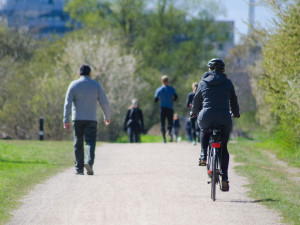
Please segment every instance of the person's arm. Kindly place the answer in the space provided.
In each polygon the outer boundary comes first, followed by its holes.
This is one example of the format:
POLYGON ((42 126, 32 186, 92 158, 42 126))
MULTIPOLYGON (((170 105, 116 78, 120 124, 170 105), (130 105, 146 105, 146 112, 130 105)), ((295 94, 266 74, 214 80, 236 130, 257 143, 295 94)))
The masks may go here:
POLYGON ((70 129, 70 125, 69 118, 71 114, 71 109, 73 101, 74 95, 73 97, 73 92, 72 85, 70 84, 67 91, 65 99, 64 110, 64 116, 63 118, 64 128, 68 129, 66 130, 70 129))
POLYGON ((198 86, 197 92, 196 93, 193 99, 192 104, 190 115, 190 117, 197 117, 199 112, 200 112, 202 108, 203 100, 201 89, 201 81, 198 86))
POLYGON ((233 116, 234 117, 240 118, 238 117, 240 117, 239 106, 237 98, 234 87, 231 81, 229 79, 230 83, 230 106, 233 116))
POLYGON ((129 109, 126 114, 125 120, 124 123, 124 127, 123 128, 125 132, 127 128, 127 123, 129 119, 130 111, 129 109))
POLYGON ((141 127, 141 131, 144 132, 144 126, 143 113, 141 109, 140 111, 140 115, 141 127))
POLYGON ((110 117, 111 115, 110 110, 109 103, 107 99, 106 95, 101 85, 99 83, 98 92, 98 101, 102 109, 103 115, 104 113, 104 121, 107 126, 110 122, 110 117))
POLYGON ((176 101, 178 98, 177 94, 175 93, 173 96, 173 100, 176 101))
POLYGON ((159 89, 157 89, 155 93, 154 100, 155 103, 159 101, 159 92, 160 94, 159 89))
POLYGON ((189 109, 190 105, 190 94, 188 94, 187 97, 186 101, 186 105, 189 109))
POLYGON ((173 93, 174 91, 173 96, 173 101, 176 101, 178 98, 178 96, 174 88, 173 89, 173 93))

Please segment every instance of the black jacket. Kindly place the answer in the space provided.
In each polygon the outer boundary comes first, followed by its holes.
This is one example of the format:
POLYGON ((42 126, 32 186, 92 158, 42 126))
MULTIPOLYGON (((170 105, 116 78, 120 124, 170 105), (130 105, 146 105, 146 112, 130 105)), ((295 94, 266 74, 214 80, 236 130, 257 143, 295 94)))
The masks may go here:
POLYGON ((124 130, 125 130, 129 127, 134 129, 138 129, 141 132, 145 131, 144 130, 144 126, 143 115, 142 110, 141 110, 138 108, 132 108, 127 111, 126 117, 124 123, 124 130))
POLYGON ((239 107, 234 87, 230 79, 227 79, 225 74, 220 73, 222 72, 211 71, 204 74, 200 82, 199 83, 197 91, 194 98, 191 110, 191 116, 198 116, 198 123, 201 129, 207 128, 213 125, 224 125, 227 129, 229 133, 232 126, 232 122, 230 113, 230 109, 234 115, 234 116, 239 117, 239 107))
POLYGON ((190 105, 191 104, 192 104, 193 99, 195 95, 195 93, 191 92, 187 95, 186 105, 189 109, 190 105))

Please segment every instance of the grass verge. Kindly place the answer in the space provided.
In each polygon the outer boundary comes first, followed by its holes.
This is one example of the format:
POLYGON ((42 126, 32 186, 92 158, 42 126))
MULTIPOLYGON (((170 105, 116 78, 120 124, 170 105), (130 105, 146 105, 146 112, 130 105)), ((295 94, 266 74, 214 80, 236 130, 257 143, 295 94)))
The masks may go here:
POLYGON ((1 141, 0 142, 0 224, 3 224, 8 221, 11 216, 9 213, 19 205, 18 200, 32 188, 37 183, 72 165, 73 165, 73 159, 72 142, 37 141, 1 141))
MULTIPOLYGON (((236 143, 231 143, 229 147, 231 153, 235 154, 235 161, 243 163, 242 165, 236 167, 236 170, 242 175, 248 177, 251 183, 247 186, 251 187, 250 196, 267 206, 280 212, 283 217, 285 223, 292 224, 300 224, 300 187, 298 182, 291 179, 292 174, 288 174, 284 171, 280 170, 277 165, 274 165, 264 153, 264 152, 260 147, 265 145, 247 140, 240 140, 236 143)), ((297 162, 293 164, 297 166, 297 162)))
MULTIPOLYGON (((162 136, 157 136, 149 135, 145 134, 147 135, 141 135, 141 142, 144 143, 159 143, 163 141, 162 136)), ((126 135, 122 135, 124 136, 120 136, 117 140, 116 143, 129 143, 128 138, 128 136, 126 135)))

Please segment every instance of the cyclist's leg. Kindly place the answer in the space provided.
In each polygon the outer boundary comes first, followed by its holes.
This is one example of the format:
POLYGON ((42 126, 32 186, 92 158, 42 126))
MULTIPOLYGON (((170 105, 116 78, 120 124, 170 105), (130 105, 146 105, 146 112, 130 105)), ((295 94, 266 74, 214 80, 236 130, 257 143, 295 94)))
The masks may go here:
POLYGON ((164 139, 165 142, 165 132, 166 134, 165 125, 166 114, 166 110, 165 108, 161 108, 160 115, 161 125, 161 129, 162 135, 164 139))
POLYGON ((84 162, 84 152, 83 148, 84 132, 84 124, 81 122, 83 121, 74 121, 73 126, 74 142, 74 146, 75 164, 75 168, 77 172, 83 172, 84 162))
POLYGON ((222 180, 224 181, 228 181, 228 174, 229 158, 229 153, 227 148, 227 144, 229 139, 229 134, 224 134, 224 135, 221 140, 222 144, 222 149, 221 154, 222 152, 221 159, 221 164, 222 176, 222 180))
POLYGON ((94 162, 95 154, 96 138, 97 132, 97 122, 95 121, 86 121, 86 125, 84 131, 86 145, 85 146, 85 152, 86 156, 85 163, 87 163, 91 166, 93 166, 94 162))
POLYGON ((206 161, 207 159, 207 151, 209 143, 210 134, 206 132, 203 132, 201 129, 200 134, 201 149, 201 153, 200 160, 202 160, 206 161))

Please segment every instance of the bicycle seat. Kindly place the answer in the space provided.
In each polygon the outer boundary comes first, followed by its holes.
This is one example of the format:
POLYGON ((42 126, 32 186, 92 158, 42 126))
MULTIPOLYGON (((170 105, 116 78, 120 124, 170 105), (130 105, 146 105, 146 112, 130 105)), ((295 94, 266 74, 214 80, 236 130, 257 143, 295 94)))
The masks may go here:
POLYGON ((225 130, 225 126, 223 125, 214 125, 209 127, 201 130, 204 132, 211 133, 214 135, 218 134, 216 133, 221 133, 225 130))

